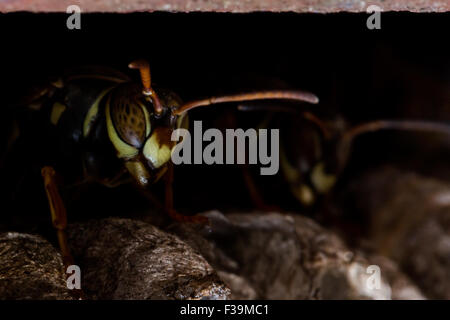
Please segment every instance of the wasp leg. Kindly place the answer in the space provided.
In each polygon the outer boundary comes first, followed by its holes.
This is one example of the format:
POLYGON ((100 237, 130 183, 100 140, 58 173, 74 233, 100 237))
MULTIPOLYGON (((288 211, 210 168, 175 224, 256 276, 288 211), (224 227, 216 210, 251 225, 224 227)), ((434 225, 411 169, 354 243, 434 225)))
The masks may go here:
POLYGON ((181 214, 174 210, 173 199, 173 180, 174 176, 173 163, 168 163, 168 169, 165 176, 165 210, 170 217, 176 221, 188 223, 200 223, 204 224, 209 222, 208 218, 198 215, 188 216, 181 214))
MULTIPOLYGON (((66 210, 59 192, 56 180, 56 171, 50 166, 46 166, 41 169, 41 173, 44 181, 44 185, 49 203, 53 227, 57 230, 57 237, 64 265, 66 271, 68 266, 74 265, 74 260, 70 252, 68 244, 67 237, 65 230, 67 226, 67 215, 66 210)), ((73 289, 71 291, 75 297, 79 299, 84 297, 83 292, 78 289, 73 289)))
POLYGON ((57 232, 58 241, 65 266, 73 264, 73 259, 71 255, 69 250, 66 236, 65 231, 67 224, 67 219, 66 210, 61 198, 57 187, 56 178, 56 174, 53 168, 48 166, 42 168, 41 173, 43 177, 44 181, 44 185, 47 196, 49 203, 51 214, 52 219, 52 223, 57 232))
POLYGON ((262 211, 275 211, 279 212, 282 210, 278 206, 266 204, 262 198, 260 193, 252 177, 249 169, 247 165, 243 165, 245 166, 242 166, 242 172, 246 186, 247 186, 251 200, 254 206, 258 209, 262 211))

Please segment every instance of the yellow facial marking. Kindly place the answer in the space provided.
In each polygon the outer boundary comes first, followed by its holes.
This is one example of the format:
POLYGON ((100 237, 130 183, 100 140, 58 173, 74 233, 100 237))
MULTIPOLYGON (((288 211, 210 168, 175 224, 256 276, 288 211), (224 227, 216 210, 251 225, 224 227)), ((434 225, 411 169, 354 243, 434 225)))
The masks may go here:
POLYGON ((303 205, 308 206, 312 205, 315 201, 315 197, 314 193, 309 186, 303 184, 298 187, 293 189, 292 191, 295 196, 303 205))
POLYGON ((314 166, 314 167, 311 174, 311 180, 314 186, 320 194, 321 193, 326 193, 335 185, 336 181, 336 176, 334 175, 325 173, 325 169, 324 164, 325 163, 321 162, 314 166))
POLYGON ((87 137, 91 129, 92 125, 98 114, 98 112, 99 104, 101 100, 111 88, 110 88, 103 91, 89 109, 85 118, 83 126, 83 137, 87 137))
POLYGON ((55 102, 52 107, 50 118, 50 120, 53 125, 57 125, 58 122, 61 116, 66 109, 66 106, 58 102, 55 102))
POLYGON ((164 144, 162 146, 159 141, 158 132, 154 132, 146 142, 144 146, 143 153, 146 159, 152 162, 155 168, 158 168, 168 162, 171 156, 171 152, 170 147, 164 144))
POLYGON ((138 149, 124 142, 119 136, 113 124, 110 113, 110 98, 109 96, 106 106, 106 111, 105 109, 106 115, 107 129, 109 137, 115 148, 117 152, 117 156, 120 158, 132 158, 138 154, 138 149))

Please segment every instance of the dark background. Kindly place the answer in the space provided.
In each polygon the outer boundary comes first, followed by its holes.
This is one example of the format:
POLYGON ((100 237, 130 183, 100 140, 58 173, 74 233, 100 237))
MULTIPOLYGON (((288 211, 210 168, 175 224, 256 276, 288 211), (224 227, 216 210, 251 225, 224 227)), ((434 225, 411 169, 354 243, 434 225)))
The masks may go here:
MULTIPOLYGON (((17 14, 0 15, 1 43, 1 85, 4 110, 23 94, 24 90, 37 80, 60 73, 64 68, 86 64, 97 64, 115 67, 133 76, 138 74, 127 70, 127 64, 136 57, 150 60, 154 82, 177 91, 183 99, 187 100, 254 87, 251 79, 280 78, 293 87, 314 92, 321 100, 315 108, 321 117, 332 118, 340 114, 351 124, 382 118, 450 120, 450 52, 448 45, 449 14, 382 13, 380 30, 367 30, 366 25, 367 14, 207 14, 200 13, 178 14, 161 13, 116 15, 112 14, 81 14, 81 30, 67 30, 65 14, 17 14)), ((341 184, 361 171, 381 163, 391 163, 450 179, 450 170, 446 169, 450 147, 448 138, 419 134, 379 133, 358 140, 341 184)), ((181 212, 192 213, 210 209, 243 210, 252 208, 239 168, 235 166, 192 166, 176 167, 175 205, 181 212)), ((111 190, 90 185, 85 192, 65 195, 69 209, 70 220, 115 214, 126 217, 130 207, 144 213, 149 204, 128 185, 111 190)), ((27 186, 19 203, 3 201, 4 216, 20 217, 24 212, 34 220, 50 221, 41 181, 27 186)), ((256 179, 267 202, 291 210, 306 212, 290 195, 283 181, 274 177, 256 179)), ((211 126, 226 115, 225 106, 191 111, 191 119, 201 119, 211 126)), ((257 124, 262 115, 238 114, 240 127, 251 127, 257 124)), ((6 135, 9 114, 5 111, 2 120, 2 140, 6 135)), ((12 218, 17 229, 24 218, 12 218)), ((26 155, 31 166, 34 155, 26 155)), ((24 168, 10 167, 10 173, 24 168)), ((2 180, 2 189, 11 187, 2 180)))

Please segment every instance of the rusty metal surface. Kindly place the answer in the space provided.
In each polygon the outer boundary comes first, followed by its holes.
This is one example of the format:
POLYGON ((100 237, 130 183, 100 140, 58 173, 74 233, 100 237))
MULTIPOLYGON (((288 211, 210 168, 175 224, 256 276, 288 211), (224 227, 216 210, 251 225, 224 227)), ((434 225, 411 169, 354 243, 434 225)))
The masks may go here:
POLYGON ((192 12, 196 11, 211 12, 250 12, 257 11, 280 12, 296 12, 300 13, 307 12, 323 13, 336 12, 365 12, 368 6, 377 5, 384 11, 438 12, 450 12, 450 0, 378 0, 370 1, 348 0, 236 0, 122 0, 0 0, 0 12, 24 11, 37 12, 66 12, 67 7, 71 5, 78 5, 83 12, 115 12, 119 13, 165 11, 172 12, 192 12))

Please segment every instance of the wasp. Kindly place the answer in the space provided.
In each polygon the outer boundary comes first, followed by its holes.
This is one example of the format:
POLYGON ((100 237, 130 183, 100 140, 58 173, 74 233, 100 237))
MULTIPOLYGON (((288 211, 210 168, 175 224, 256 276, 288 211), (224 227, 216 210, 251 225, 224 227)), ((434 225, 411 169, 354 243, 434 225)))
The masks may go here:
MULTIPOLYGON (((356 139, 367 134, 390 130, 395 131, 426 132, 450 136, 450 124, 434 121, 403 119, 405 120, 383 119, 364 122, 350 127, 342 116, 338 116, 332 120, 323 120, 309 111, 300 110, 289 105, 273 102, 250 102, 238 105, 238 111, 268 111, 269 115, 260 126, 274 126, 282 128, 280 132, 280 166, 282 178, 287 184, 290 192, 303 208, 310 208, 319 203, 321 199, 330 194, 345 169, 351 154, 352 147, 356 139)), ((252 197, 253 203, 261 209, 266 210, 275 207, 264 202, 254 181, 247 173, 246 180, 252 197)))
POLYGON ((40 167, 54 227, 57 231, 58 241, 65 264, 70 265, 73 261, 69 251, 65 230, 67 223, 66 209, 60 194, 61 186, 89 182, 93 182, 112 187, 127 183, 134 183, 144 190, 148 190, 149 186, 160 180, 165 180, 165 189, 164 209, 171 217, 179 221, 190 222, 205 222, 205 218, 197 216, 185 216, 177 212, 174 208, 172 184, 174 178, 171 153, 176 143, 170 138, 175 129, 188 127, 188 112, 194 108, 226 103, 259 100, 287 100, 317 104, 318 98, 312 93, 296 90, 268 90, 213 97, 185 102, 173 91, 153 84, 149 64, 146 60, 136 60, 129 64, 129 68, 138 70, 141 78, 137 80, 119 71, 107 68, 87 67, 70 72, 44 85, 34 88, 33 93, 27 96, 20 105, 32 110, 31 122, 18 121, 19 132, 33 141, 27 152, 40 167))

